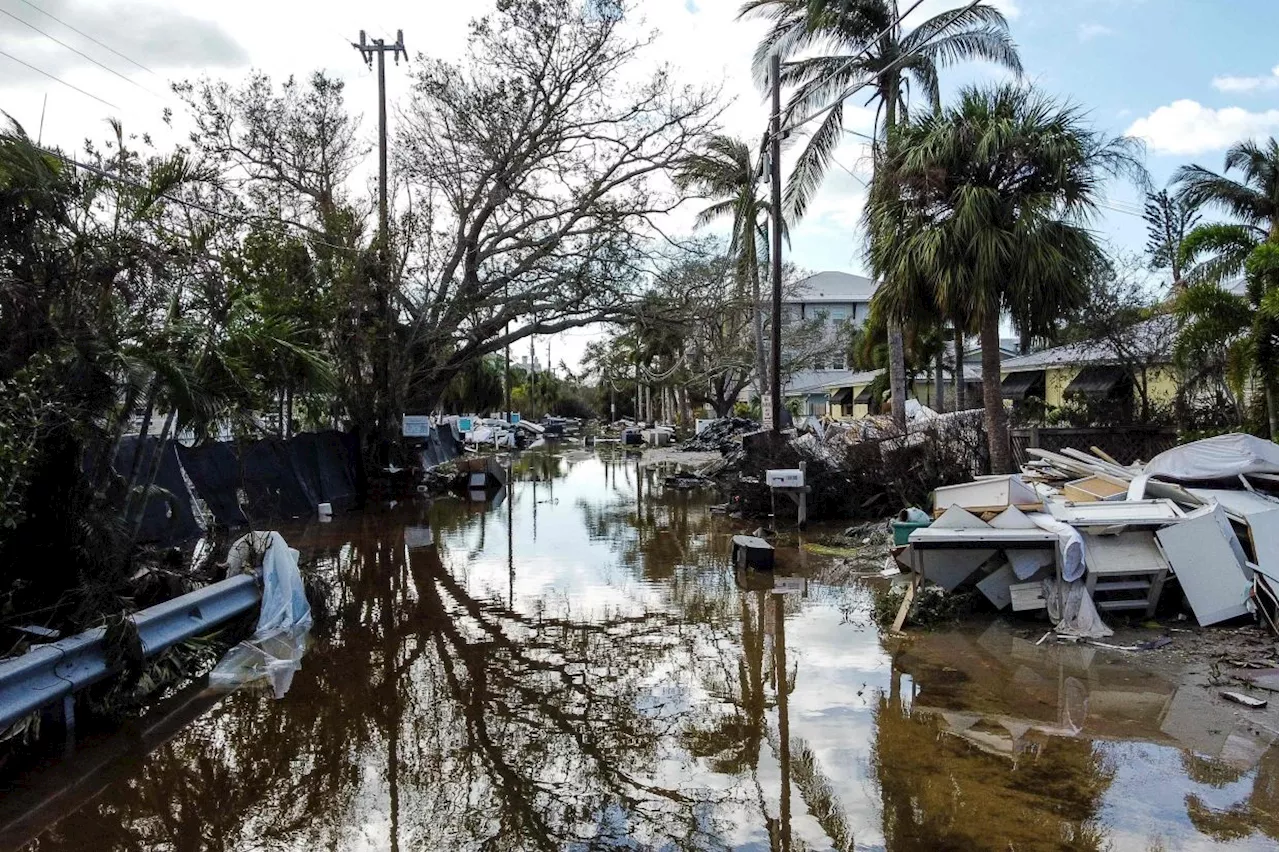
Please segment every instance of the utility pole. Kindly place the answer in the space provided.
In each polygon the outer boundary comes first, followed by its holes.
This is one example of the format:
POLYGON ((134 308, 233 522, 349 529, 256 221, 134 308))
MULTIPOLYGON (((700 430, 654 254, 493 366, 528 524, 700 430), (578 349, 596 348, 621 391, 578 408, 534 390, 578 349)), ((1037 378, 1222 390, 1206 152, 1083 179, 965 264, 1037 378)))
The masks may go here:
MULTIPOLYGON (((378 245, 378 308, 384 327, 383 355, 374 362, 374 384, 380 398, 378 417, 384 440, 390 438, 391 421, 396 415, 391 394, 393 349, 394 312, 391 294, 388 221, 387 136, 387 122, 385 76, 385 54, 391 52, 397 65, 402 54, 407 58, 403 40, 403 31, 398 29, 396 42, 388 46, 383 39, 366 40, 366 31, 360 30, 359 43, 352 43, 368 66, 372 67, 374 55, 377 57, 379 108, 379 218, 378 245)), ((389 454, 390 447, 380 441, 382 452, 389 454)))
POLYGON ((780 57, 776 52, 771 55, 769 68, 771 97, 769 160, 772 225, 770 232, 770 267, 772 291, 772 310, 770 388, 770 409, 772 420, 771 426, 773 434, 779 434, 782 426, 781 417, 782 406, 780 373, 782 308, 781 299, 782 257, 782 221, 780 143, 781 139, 780 74, 780 57))
POLYGON ((366 41, 366 32, 361 29, 359 42, 352 44, 360 53, 368 66, 372 67, 374 55, 377 57, 377 66, 379 101, 379 239, 385 254, 388 224, 387 180, 387 121, 385 79, 385 54, 390 51, 397 65, 402 54, 407 59, 402 30, 397 30, 397 41, 388 46, 382 38, 366 41))

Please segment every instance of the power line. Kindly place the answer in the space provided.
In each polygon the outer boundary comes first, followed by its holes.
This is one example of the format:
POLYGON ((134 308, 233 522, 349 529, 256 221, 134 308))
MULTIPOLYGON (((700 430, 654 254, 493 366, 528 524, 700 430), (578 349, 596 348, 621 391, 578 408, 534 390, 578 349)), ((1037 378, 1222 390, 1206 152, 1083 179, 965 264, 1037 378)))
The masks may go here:
POLYGON ((126 55, 48 12, 28 0, 19 0, 27 6, 67 28, 144 71, 162 80, 157 73, 126 55))
POLYGON ((1 13, 33 30, 61 46, 73 52, 97 66, 123 80, 157 98, 163 98, 151 90, 72 46, 4 9, 0 8, 1 13))
MULTIPOLYGON (((868 80, 848 88, 829 104, 800 120, 788 124, 781 132, 788 133, 828 113, 857 92, 873 84, 874 80, 868 80)), ((956 11, 943 25, 938 28, 938 33, 943 31, 962 16, 981 2, 981 0, 973 0, 969 4, 956 11)), ((882 74, 907 59, 919 55, 921 49, 929 45, 927 41, 914 52, 905 52, 877 72, 882 74)), ((850 59, 856 59, 868 50, 873 42, 850 59)), ((907 14, 923 1, 919 1, 909 9, 907 14)), ((903 14, 894 25, 898 23, 907 15, 903 14)), ((883 33, 888 32, 888 28, 883 33)))
MULTIPOLYGON (((918 7, 925 1, 917 0, 906 11, 902 13, 885 28, 866 41, 866 45, 854 54, 844 59, 844 64, 848 65, 865 55, 883 38, 897 27, 918 7)), ((811 88, 817 88, 842 73, 844 69, 840 68, 832 71, 816 83, 811 84, 811 88)), ((834 102, 830 108, 834 108, 834 104, 845 99, 843 95, 838 101, 834 102)), ((783 128, 784 134, 794 127, 783 128)))
POLYGON ((72 84, 54 75, 20 59, 0 49, 0 56, 4 56, 40 74, 82 94, 114 109, 119 109, 119 107, 112 103, 72 84))

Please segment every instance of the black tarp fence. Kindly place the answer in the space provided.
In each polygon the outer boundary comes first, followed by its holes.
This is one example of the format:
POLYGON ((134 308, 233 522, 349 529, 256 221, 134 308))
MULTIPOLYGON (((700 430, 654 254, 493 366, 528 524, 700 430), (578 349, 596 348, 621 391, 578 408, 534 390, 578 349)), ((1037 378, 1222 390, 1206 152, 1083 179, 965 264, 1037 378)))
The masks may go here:
MULTIPOLYGON (((157 472, 154 485, 164 490, 165 494, 152 494, 145 504, 138 540, 149 542, 177 542, 195 537, 203 533, 194 509, 191 491, 183 477, 173 442, 167 446, 157 472)), ((139 447, 144 448, 140 468, 144 477, 151 464, 159 442, 157 437, 149 436, 144 439, 132 435, 122 438, 116 449, 114 468, 121 477, 127 477, 139 447)))
MULTIPOLYGON (((198 536, 202 531, 193 497, 202 501, 217 526, 238 527, 273 520, 315 515, 319 503, 329 503, 336 512, 352 508, 358 500, 359 444, 357 436, 335 431, 299 434, 285 441, 270 438, 233 442, 211 442, 191 447, 169 444, 155 482, 169 494, 153 494, 147 502, 139 539, 148 542, 171 543, 198 536)), ((159 439, 150 436, 142 442, 134 435, 122 440, 116 452, 115 470, 126 477, 139 442, 147 449, 144 464, 154 451, 159 439)))
POLYGON ((430 467, 450 461, 460 456, 462 452, 462 444, 454 434, 451 424, 448 421, 432 428, 429 437, 418 439, 423 467, 430 467))

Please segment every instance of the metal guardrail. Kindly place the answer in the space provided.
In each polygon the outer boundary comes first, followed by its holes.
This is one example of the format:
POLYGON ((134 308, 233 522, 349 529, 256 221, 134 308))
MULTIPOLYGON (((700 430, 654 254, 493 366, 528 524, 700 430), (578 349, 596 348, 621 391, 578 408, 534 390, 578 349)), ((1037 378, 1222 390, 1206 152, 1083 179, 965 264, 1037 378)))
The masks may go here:
MULTIPOLYGON (((104 640, 105 628, 99 627, 56 642, 38 646, 22 656, 0 663, 0 731, 28 714, 64 699, 114 673, 119 668, 109 665, 104 640)), ((230 578, 136 613, 130 619, 135 623, 145 658, 150 658, 185 640, 208 632, 225 621, 248 611, 257 605, 261 594, 256 577, 246 574, 230 578)))

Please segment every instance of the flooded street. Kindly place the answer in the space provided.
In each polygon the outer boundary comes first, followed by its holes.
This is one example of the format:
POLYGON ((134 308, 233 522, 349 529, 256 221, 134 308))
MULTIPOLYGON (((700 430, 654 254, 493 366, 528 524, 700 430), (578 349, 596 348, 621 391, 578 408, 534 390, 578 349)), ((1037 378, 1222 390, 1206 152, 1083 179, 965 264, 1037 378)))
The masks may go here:
POLYGON ((777 576, 734 576, 728 538, 744 524, 709 512, 710 493, 664 488, 664 472, 620 453, 605 457, 572 450, 556 454, 527 453, 516 461, 510 489, 489 502, 419 501, 280 530, 310 568, 329 581, 328 605, 290 691, 279 701, 260 691, 211 696, 196 685, 137 724, 9 785, 0 804, 0 847, 39 850, 491 850, 628 848, 674 850, 1131 850, 1275 849, 1277 835, 1276 739, 1209 701, 1207 693, 1103 648, 1036 646, 1018 630, 987 621, 902 641, 882 640, 870 617, 871 591, 831 561, 794 549, 780 551, 777 576))

